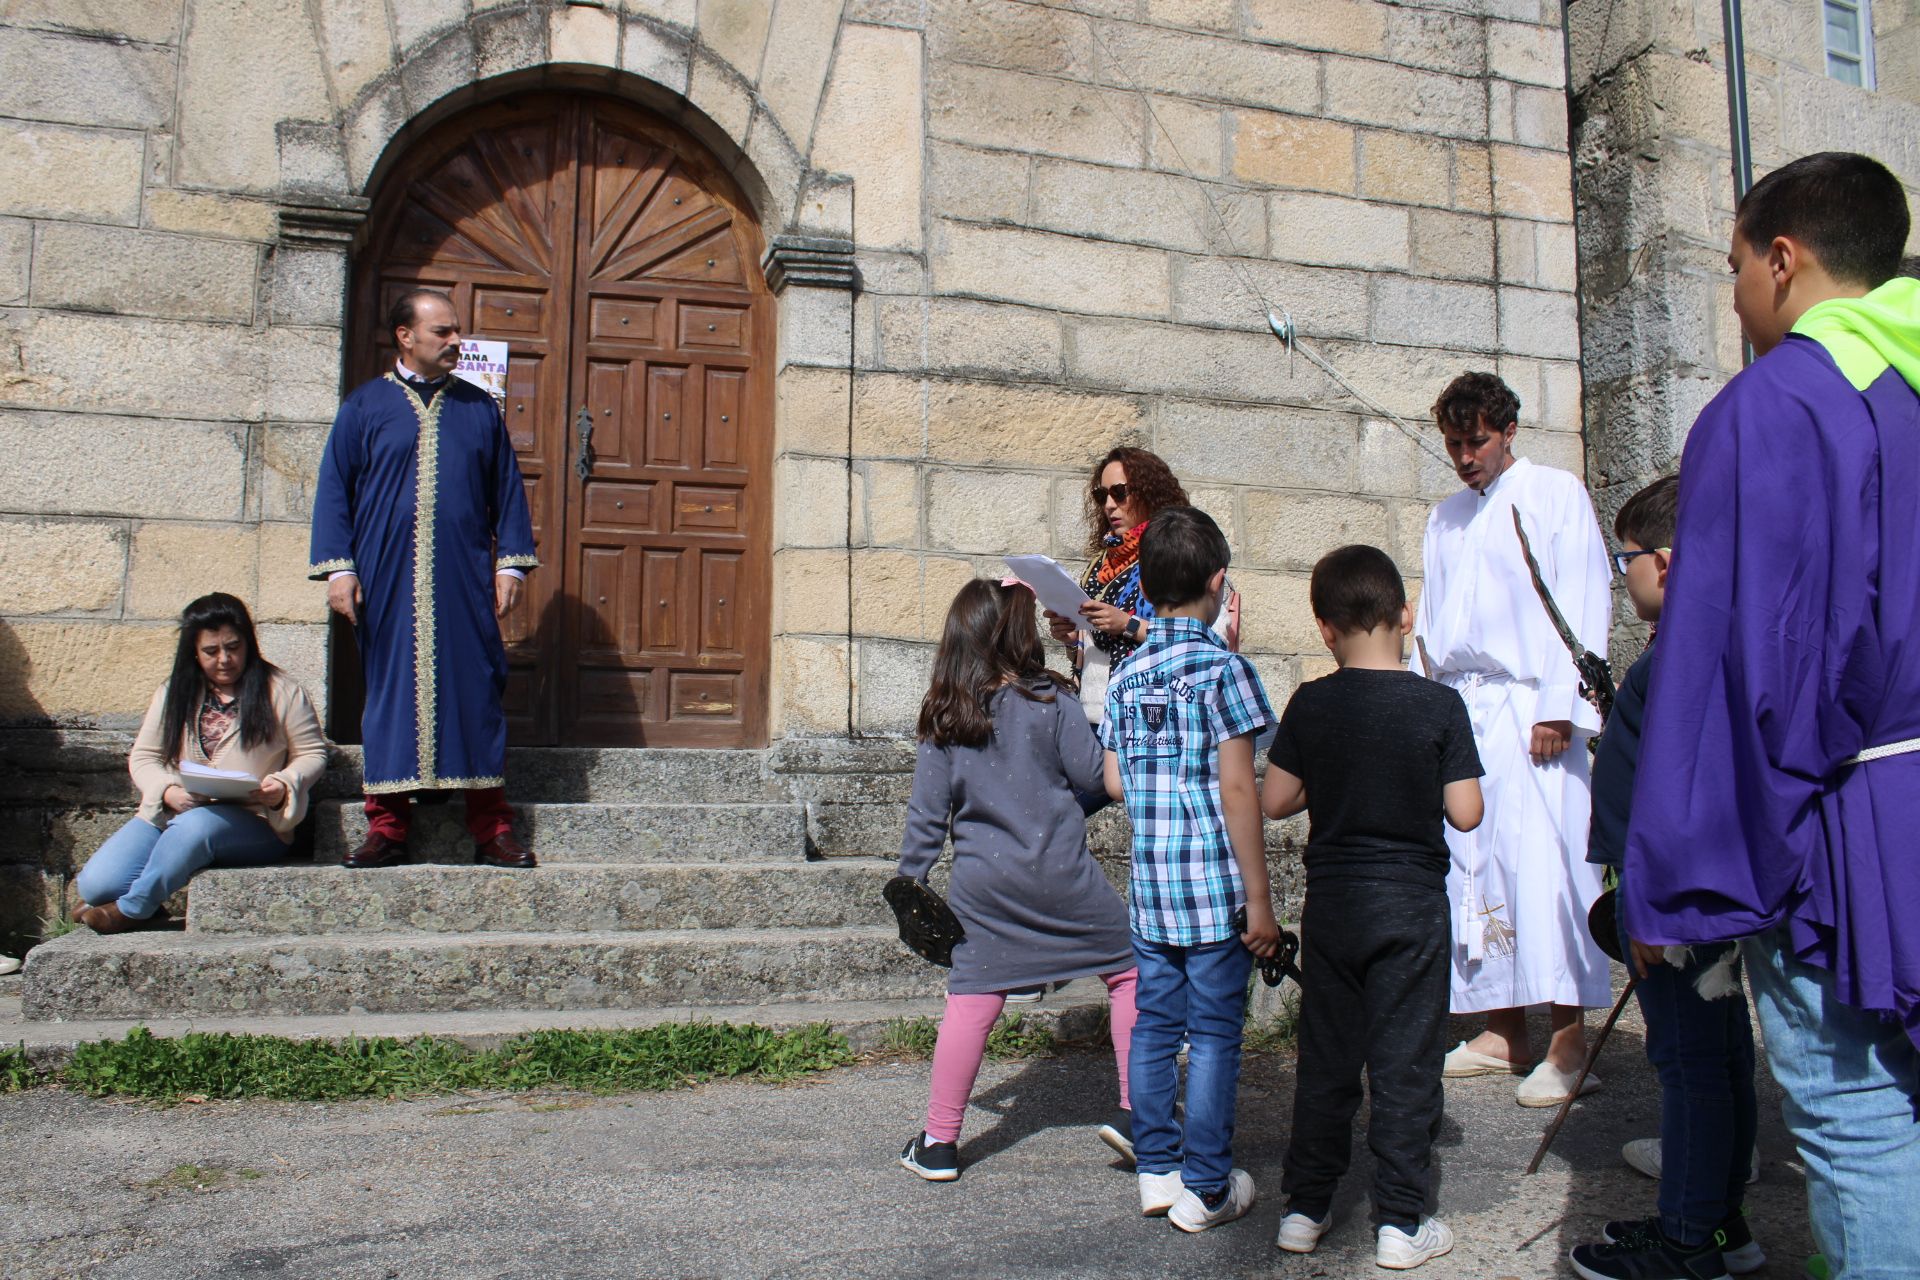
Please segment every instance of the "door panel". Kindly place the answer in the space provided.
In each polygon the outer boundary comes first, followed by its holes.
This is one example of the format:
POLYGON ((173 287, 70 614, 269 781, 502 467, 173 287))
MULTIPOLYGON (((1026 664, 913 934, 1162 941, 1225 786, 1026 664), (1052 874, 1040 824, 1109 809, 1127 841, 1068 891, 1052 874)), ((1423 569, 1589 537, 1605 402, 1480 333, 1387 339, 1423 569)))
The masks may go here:
POLYGON ((771 302, 759 273, 759 231, 730 177, 688 136, 637 108, 593 95, 532 94, 475 109, 429 133, 410 151, 376 204, 354 288, 359 380, 390 368, 395 355, 383 314, 402 291, 423 285, 448 291, 471 336, 508 343, 508 392, 503 412, 526 482, 543 567, 530 574, 522 603, 501 623, 509 654, 508 715, 512 742, 725 746, 763 744, 770 644, 771 302), (591 426, 584 454, 579 431, 583 409, 591 426))

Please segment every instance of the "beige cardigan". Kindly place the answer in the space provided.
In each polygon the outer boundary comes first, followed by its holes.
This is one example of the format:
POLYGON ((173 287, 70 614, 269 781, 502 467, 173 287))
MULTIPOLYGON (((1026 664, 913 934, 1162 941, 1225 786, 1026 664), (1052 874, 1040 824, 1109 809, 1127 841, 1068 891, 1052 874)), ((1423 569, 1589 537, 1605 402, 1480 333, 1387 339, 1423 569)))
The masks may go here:
MULTIPOLYGON (((237 720, 209 756, 201 751, 196 723, 190 720, 185 729, 181 758, 212 767, 279 779, 286 788, 286 801, 274 811, 253 803, 243 806, 266 820, 283 842, 291 842, 293 830, 306 815, 310 790, 326 769, 328 747, 311 702, 301 685, 283 674, 274 675, 269 690, 278 726, 269 740, 251 749, 242 745, 237 720)), ((141 799, 139 817, 162 828, 173 814, 161 800, 167 787, 183 783, 178 771, 164 763, 163 732, 167 687, 164 683, 154 696, 130 754, 129 770, 141 799)))

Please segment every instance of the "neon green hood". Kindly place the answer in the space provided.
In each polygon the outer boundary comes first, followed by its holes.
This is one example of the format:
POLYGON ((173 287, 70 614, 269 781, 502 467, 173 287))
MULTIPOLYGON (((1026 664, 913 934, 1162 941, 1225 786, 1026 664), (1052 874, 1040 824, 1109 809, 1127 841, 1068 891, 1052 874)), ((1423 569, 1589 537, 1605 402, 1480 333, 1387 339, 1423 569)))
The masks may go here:
POLYGON ((1909 385, 1920 392, 1920 280, 1900 276, 1859 298, 1832 299, 1808 308, 1791 330, 1813 339, 1825 347, 1855 389, 1864 391, 1889 367, 1895 368, 1909 385))

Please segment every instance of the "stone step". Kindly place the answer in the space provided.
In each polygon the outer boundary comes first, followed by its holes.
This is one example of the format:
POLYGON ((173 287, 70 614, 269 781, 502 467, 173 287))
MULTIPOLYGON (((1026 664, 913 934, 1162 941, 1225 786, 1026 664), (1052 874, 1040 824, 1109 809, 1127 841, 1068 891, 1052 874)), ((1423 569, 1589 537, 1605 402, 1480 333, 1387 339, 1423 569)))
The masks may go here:
MULTIPOLYGON (((102 1040, 122 1040, 133 1027, 142 1026, 159 1038, 175 1038, 192 1032, 279 1036, 297 1040, 434 1036, 478 1049, 492 1049, 515 1036, 542 1029, 615 1030, 694 1021, 763 1026, 778 1030, 824 1022, 846 1037, 856 1053, 887 1049, 889 1034, 901 1021, 938 1020, 945 1009, 941 995, 885 1001, 827 1001, 615 1009, 491 1010, 452 1013, 253 1016, 225 1015, 49 1022, 22 1019, 19 995, 0 994, 0 1043, 21 1046, 35 1065, 45 1070, 66 1064, 79 1044, 102 1040)), ((1063 1041, 1087 1041, 1104 1035, 1107 996, 1098 978, 1085 978, 1049 992, 1039 1004, 1009 1006, 1028 1028, 1046 1028, 1063 1041)))
MULTIPOLYGON (((772 777, 764 751, 747 750, 552 747, 508 749, 505 778, 510 801, 710 804, 753 803, 787 799, 779 783, 772 777)), ((338 746, 316 794, 341 799, 362 794, 361 747, 338 746)))
POLYGON ((195 934, 300 935, 418 931, 427 933, 550 932, 881 926, 893 919, 879 892, 894 868, 875 858, 785 865, 675 864, 647 866, 580 864, 512 871, 482 866, 420 865, 354 870, 333 866, 288 866, 210 870, 194 878, 189 894, 188 929, 195 934))
MULTIPOLYGON (((807 853, 807 827, 804 806, 793 803, 538 803, 515 805, 515 831, 543 863, 621 863, 801 860, 807 853)), ((409 846, 413 862, 473 863, 475 850, 464 826, 464 804, 457 796, 445 802, 415 804, 409 834, 409 846)), ((361 800, 319 800, 314 807, 314 857, 317 862, 337 863, 366 837, 367 821, 361 800)))
POLYGON ((891 926, 781 931, 761 929, 555 933, 395 933, 324 936, 248 936, 162 931, 101 936, 80 929, 32 949, 24 973, 23 1014, 33 1021, 170 1015, 425 1013, 512 1009, 635 1008, 781 1002, 889 1000, 933 996, 944 987, 944 973, 907 952, 891 926))

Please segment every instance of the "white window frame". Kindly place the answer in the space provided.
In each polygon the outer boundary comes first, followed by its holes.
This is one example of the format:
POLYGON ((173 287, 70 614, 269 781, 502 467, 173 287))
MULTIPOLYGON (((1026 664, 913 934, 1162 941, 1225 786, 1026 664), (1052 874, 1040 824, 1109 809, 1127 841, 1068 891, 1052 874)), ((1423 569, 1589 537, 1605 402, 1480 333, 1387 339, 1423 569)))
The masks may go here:
POLYGON ((1875 88, 1873 31, 1870 6, 1871 0, 1821 0, 1821 31, 1826 74, 1831 78, 1839 79, 1833 72, 1833 62, 1853 63, 1857 61, 1861 77, 1860 87, 1870 90, 1875 88), (1857 24, 1860 50, 1857 60, 1854 55, 1834 49, 1827 44, 1827 12, 1835 9, 1852 13, 1857 24))

